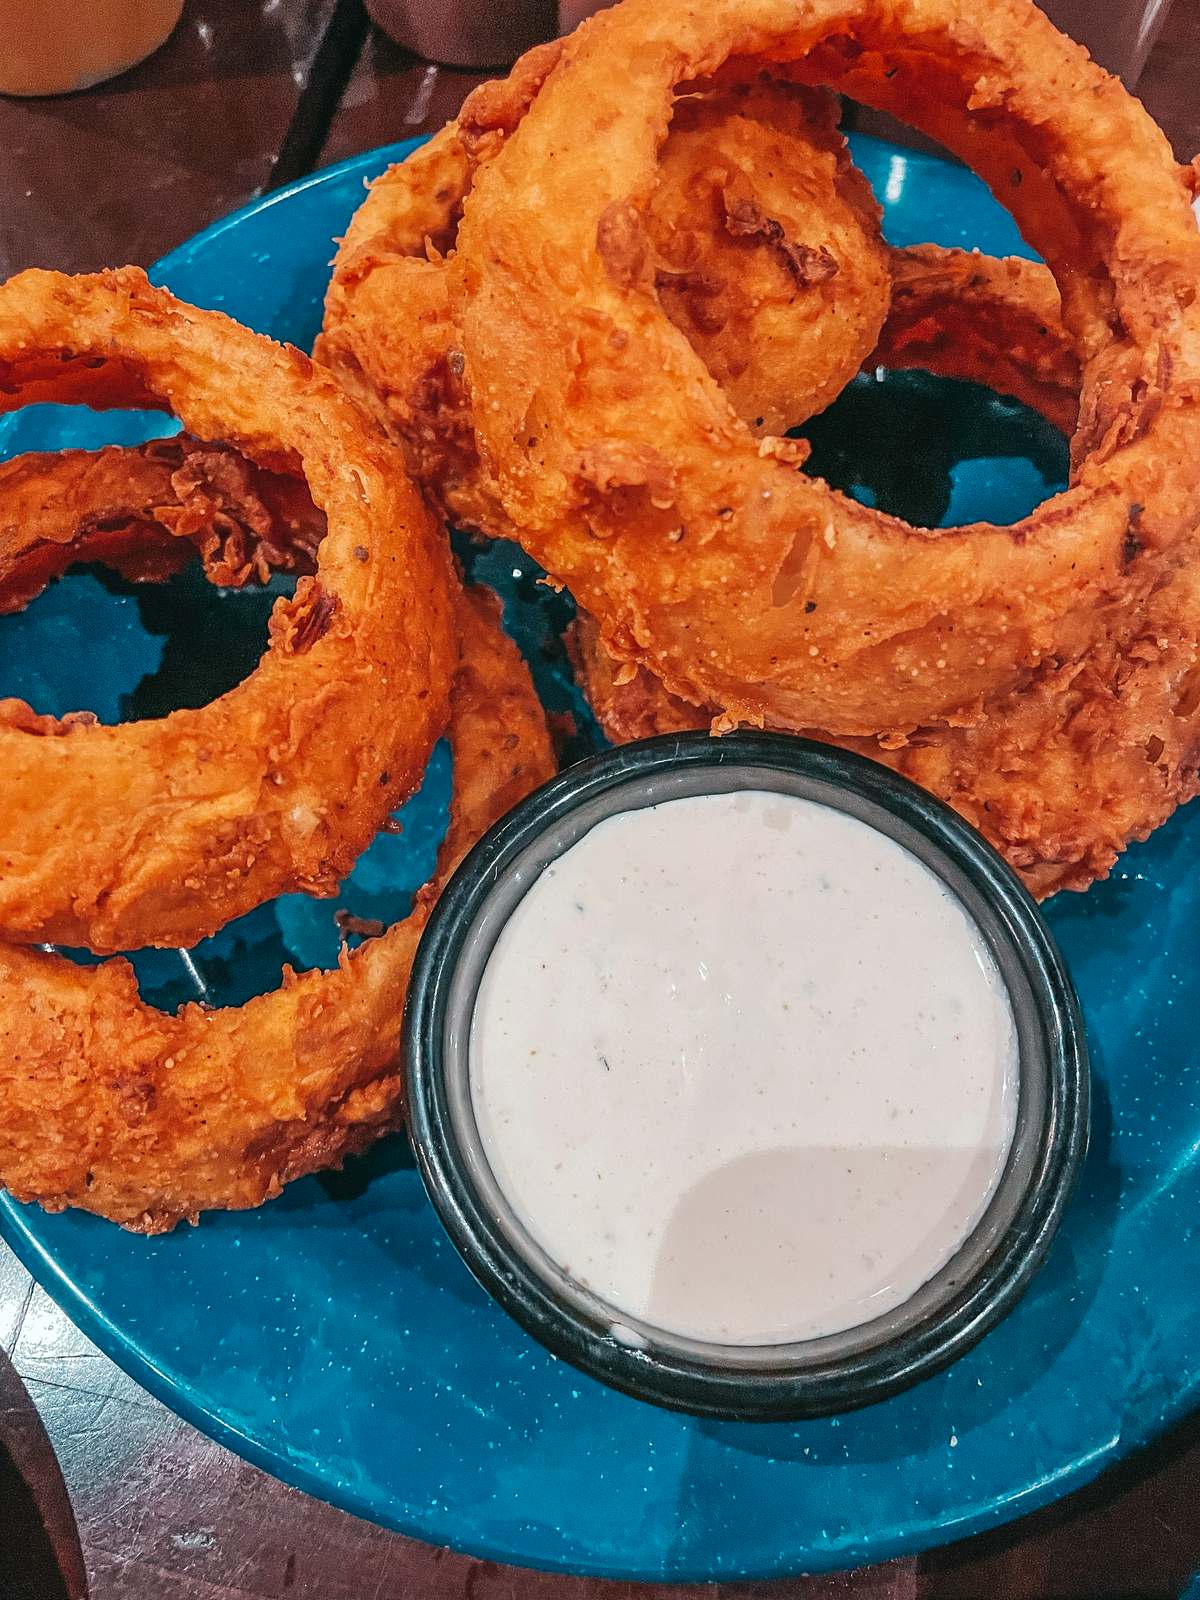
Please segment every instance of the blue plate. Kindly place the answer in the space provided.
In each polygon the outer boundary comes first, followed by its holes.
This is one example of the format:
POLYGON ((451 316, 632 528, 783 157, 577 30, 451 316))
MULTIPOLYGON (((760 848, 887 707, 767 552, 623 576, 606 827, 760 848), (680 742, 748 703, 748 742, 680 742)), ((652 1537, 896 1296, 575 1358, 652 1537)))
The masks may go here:
MULTIPOLYGON (((550 1358, 479 1291, 442 1235, 400 1138, 341 1175, 303 1181, 254 1214, 214 1216, 163 1239, 141 1240, 84 1215, 52 1216, 0 1200, 0 1226, 17 1253, 82 1328, 145 1386, 206 1431, 286 1481, 411 1535, 511 1562, 634 1578, 709 1579, 847 1567, 954 1539, 1024 1513, 1081 1484, 1194 1405, 1200 1380, 1196 1238, 1200 1217, 1200 1133, 1194 1020, 1200 1009, 1200 963, 1190 954, 1200 916, 1200 810, 1188 810, 1126 856, 1109 882, 1049 910, 1081 993, 1094 1051, 1097 1114, 1084 1181, 1046 1266, 1010 1318, 951 1370, 901 1396, 853 1415, 800 1425, 739 1425, 687 1420, 613 1393, 550 1358)), ((154 274, 183 296, 306 346, 316 330, 332 247, 370 177, 407 146, 369 154, 256 204, 182 246, 154 274)), ((152 714, 157 703, 221 688, 180 671, 168 628, 144 595, 88 576, 60 583, 0 630, 1 688, 52 704, 99 703, 105 715, 152 714), (104 647, 84 660, 77 621, 102 615, 104 647)), ((883 199, 891 238, 1020 248, 1010 223, 968 174, 930 158, 861 139, 855 152, 883 199)), ((140 961, 143 992, 175 1001, 197 980, 223 1000, 272 984, 285 952, 311 964, 328 960, 330 928, 310 903, 289 896, 197 951, 194 976, 168 951, 140 961)), ((1024 454, 1013 445, 1014 408, 961 402, 991 430, 962 469, 936 461, 937 431, 907 453, 946 517, 1014 514, 1051 487, 1062 456, 1037 439, 1024 454)), ((353 897, 394 914, 442 823, 444 762, 393 858, 370 857, 355 875, 353 897)), ((509 617, 542 663, 546 693, 565 705, 572 694, 548 644, 562 616, 535 599, 530 565, 508 548, 489 554, 486 575, 505 581, 509 617)), ((113 436, 115 418, 36 410, 5 422, 3 449, 113 436)), ((174 597, 193 639, 219 641, 185 658, 223 658, 233 638, 261 637, 261 599, 219 629, 184 576, 174 597)), ((865 379, 844 403, 879 421, 881 398, 865 379)), ((867 476, 855 492, 882 494, 867 476)))

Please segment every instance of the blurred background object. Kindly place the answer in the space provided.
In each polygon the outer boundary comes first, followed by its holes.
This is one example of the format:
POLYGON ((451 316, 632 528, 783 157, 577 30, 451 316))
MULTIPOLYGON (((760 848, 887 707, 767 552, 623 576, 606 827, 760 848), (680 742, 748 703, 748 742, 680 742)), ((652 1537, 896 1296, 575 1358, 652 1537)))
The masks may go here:
POLYGON ((564 34, 574 30, 580 21, 603 7, 610 0, 570 0, 559 0, 558 9, 558 31, 564 34))
POLYGON ((434 62, 459 67, 504 67, 533 45, 553 36, 558 30, 558 14, 554 0, 500 0, 482 4, 477 0, 365 0, 366 8, 373 20, 393 41, 434 62))
POLYGON ((61 0, 0 0, 0 93, 24 96, 50 95, 83 89, 123 72, 149 55, 167 39, 181 15, 183 0, 92 0, 63 4, 61 0))
POLYGON ((35 1404, 5 1353, 14 1309, 23 1320, 33 1296, 22 1289, 12 1267, 0 1258, 0 1542, 0 1595, 5 1600, 85 1600, 88 1588, 81 1546, 68 1494, 54 1450, 35 1404))
POLYGON ((1171 0, 1039 0, 1042 9, 1061 30, 1085 45, 1096 61, 1120 77, 1132 88, 1138 81, 1170 10, 1171 0))
MULTIPOLYGON (((1038 0, 1041 8, 1060 29, 1083 44, 1100 64, 1121 77, 1130 88, 1136 84, 1166 20, 1172 0, 1038 0)), ((559 33, 570 32, 585 17, 602 8, 605 0, 560 0, 558 7, 559 33)))

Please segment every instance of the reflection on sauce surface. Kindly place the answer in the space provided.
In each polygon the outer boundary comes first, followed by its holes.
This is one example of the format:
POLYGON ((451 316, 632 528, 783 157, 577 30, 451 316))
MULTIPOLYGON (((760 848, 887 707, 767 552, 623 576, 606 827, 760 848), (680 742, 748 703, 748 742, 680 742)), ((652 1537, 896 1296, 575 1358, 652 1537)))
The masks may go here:
POLYGON ((947 1261, 985 1210, 1011 1144, 1018 1093, 1015 1030, 1009 999, 974 922, 923 863, 889 838, 836 810, 788 795, 753 791, 680 799, 603 821, 546 870, 515 909, 489 958, 477 999, 471 1038, 471 1093, 486 1156, 516 1215, 556 1262, 619 1311, 700 1339, 749 1344, 808 1338, 856 1326, 903 1303, 947 1261))

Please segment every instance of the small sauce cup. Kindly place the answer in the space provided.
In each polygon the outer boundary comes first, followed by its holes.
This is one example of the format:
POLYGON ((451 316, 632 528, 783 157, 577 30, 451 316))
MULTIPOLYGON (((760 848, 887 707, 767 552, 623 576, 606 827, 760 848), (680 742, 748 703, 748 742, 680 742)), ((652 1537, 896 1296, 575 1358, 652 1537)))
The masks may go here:
POLYGON ((1070 977, 1045 923, 1018 879, 979 834, 940 801, 870 760, 789 735, 737 733, 718 739, 700 733, 665 736, 615 748, 569 769, 522 802, 487 834, 461 864, 431 916, 412 973, 404 1026, 411 1140, 428 1192, 450 1237, 476 1278, 523 1327, 556 1355, 619 1390, 659 1405, 700 1415, 741 1420, 800 1419, 853 1409, 897 1393, 946 1366, 980 1340, 1016 1303, 1049 1249, 1085 1154, 1088 1133, 1089 1069, 1082 1022, 1070 977), (471 1099, 470 1030, 481 978, 506 920, 539 875, 600 822, 625 812, 685 797, 741 791, 775 791, 839 810, 887 836, 922 861, 969 914, 998 970, 1012 1009, 1017 1041, 1018 1094, 1015 1133, 1000 1177, 981 1218, 942 1268, 901 1305, 869 1322, 822 1337, 769 1345, 713 1344, 664 1330, 606 1303, 563 1270, 529 1234, 489 1167, 471 1099))

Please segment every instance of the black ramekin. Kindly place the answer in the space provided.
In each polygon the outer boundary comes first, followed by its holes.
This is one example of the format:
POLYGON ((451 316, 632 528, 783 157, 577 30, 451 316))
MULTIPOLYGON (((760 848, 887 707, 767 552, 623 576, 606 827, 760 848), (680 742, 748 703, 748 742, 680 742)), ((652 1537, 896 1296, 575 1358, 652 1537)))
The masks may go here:
POLYGON ((810 1417, 859 1407, 908 1387, 959 1357, 1003 1317, 1021 1294, 1050 1246, 1086 1150, 1090 1078, 1083 1030, 1073 985, 1052 937, 1019 880, 976 831, 938 800, 874 762, 789 735, 738 733, 721 738, 690 732, 621 746, 571 768, 528 797, 489 831, 462 863, 436 906, 421 942, 410 981, 404 1028, 411 1138, 430 1197, 452 1240, 481 1284, 544 1346, 596 1378, 639 1398, 696 1414, 744 1420, 810 1417), (818 801, 858 818, 901 843, 938 875, 974 918, 1008 988, 1018 1036, 1019 1088, 1015 1136, 1001 1180, 981 1220, 951 1260, 907 1302, 868 1324, 819 1339, 769 1346, 717 1346, 666 1333, 607 1305, 568 1277, 527 1233, 501 1193, 487 1165, 470 1103, 468 1051, 472 1013, 482 973, 501 927, 542 870, 598 822, 614 814, 685 796, 740 789, 774 790, 818 801))

